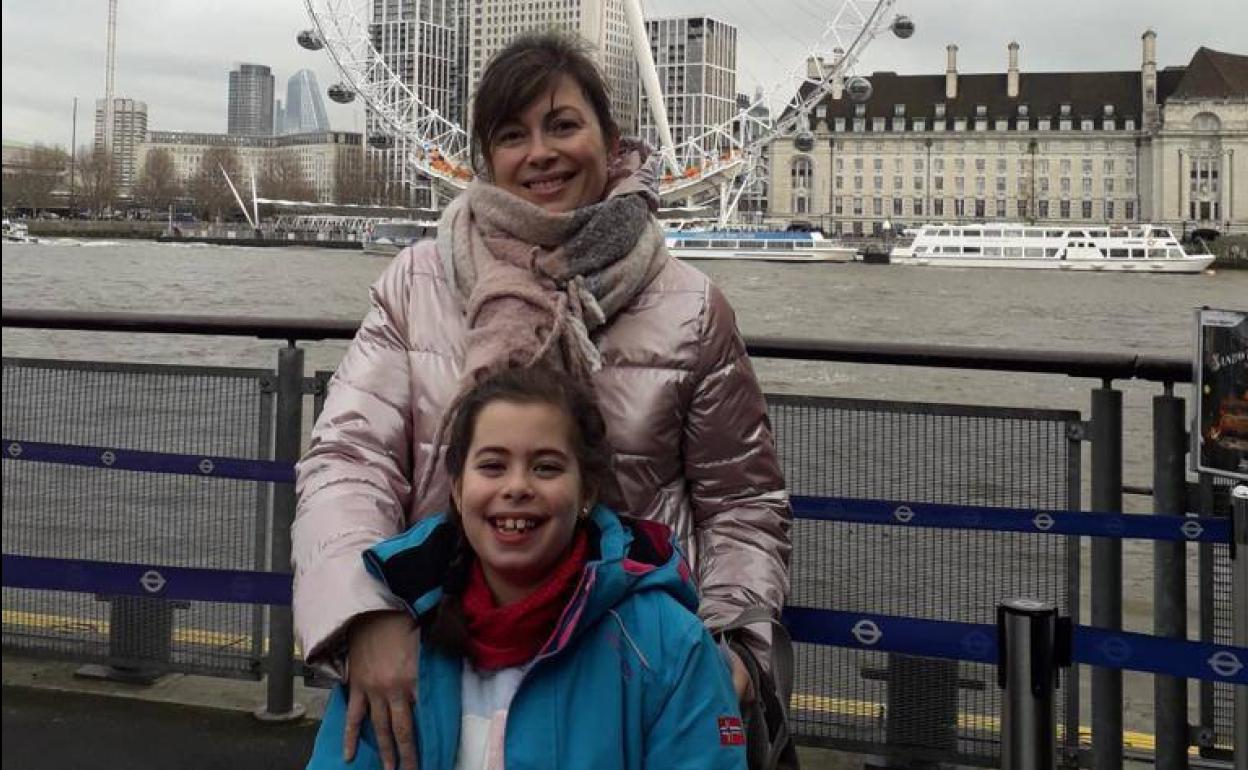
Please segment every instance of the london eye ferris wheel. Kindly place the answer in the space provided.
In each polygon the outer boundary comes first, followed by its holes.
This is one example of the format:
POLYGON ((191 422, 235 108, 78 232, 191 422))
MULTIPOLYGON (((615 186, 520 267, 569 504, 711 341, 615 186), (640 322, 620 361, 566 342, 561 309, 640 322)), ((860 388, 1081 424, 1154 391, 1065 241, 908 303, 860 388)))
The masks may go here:
MULTIPOLYGON (((735 114, 719 123, 681 134, 680 142, 673 142, 639 0, 623 0, 645 98, 665 161, 660 190, 664 203, 697 201, 699 206, 714 210, 721 226, 733 217, 743 193, 753 188, 765 172, 765 149, 778 138, 792 137, 799 151, 811 144, 810 114, 829 95, 863 103, 871 97, 871 81, 854 71, 867 46, 885 31, 905 40, 913 35, 916 26, 908 17, 894 14, 895 0, 836 0, 811 14, 810 2, 803 2, 804 10, 823 25, 806 45, 787 46, 786 59, 799 50, 802 58, 788 61, 785 75, 737 105, 735 114)), ((338 103, 364 102, 374 128, 368 142, 377 149, 402 148, 409 170, 426 179, 438 192, 434 200, 450 198, 472 180, 466 127, 422 97, 422 89, 402 77, 393 58, 380 49, 373 27, 374 0, 303 0, 313 26, 299 33, 296 41, 306 49, 328 53, 341 77, 327 92, 338 103)))

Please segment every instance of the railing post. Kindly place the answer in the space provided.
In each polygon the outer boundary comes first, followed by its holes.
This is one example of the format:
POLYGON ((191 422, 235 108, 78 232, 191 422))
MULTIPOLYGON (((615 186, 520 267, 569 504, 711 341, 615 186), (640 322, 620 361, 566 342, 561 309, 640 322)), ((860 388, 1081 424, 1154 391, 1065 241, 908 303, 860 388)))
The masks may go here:
MULTIPOLYGON (((269 639, 266 706, 255 711, 255 716, 263 721, 286 721, 302 717, 305 711, 303 705, 294 703, 294 640, 292 610, 291 606, 269 606, 269 639)), ((274 461, 294 464, 301 450, 304 351, 292 342, 279 352, 276 421, 274 435, 274 461)), ((291 570, 291 528, 294 518, 296 501, 293 483, 279 483, 274 485, 271 525, 271 550, 270 571, 289 574, 291 570)))
MULTIPOLYGON (((1092 510, 1109 513, 1122 511, 1122 392, 1112 389, 1112 381, 1104 380, 1102 387, 1092 391, 1092 476, 1091 493, 1092 510)), ((1093 770, 1122 770, 1123 762, 1122 673, 1118 670, 1096 666, 1092 671, 1093 770)), ((1120 540, 1112 537, 1093 537, 1091 547, 1091 625, 1116 631, 1122 628, 1122 548, 1120 540)))
MULTIPOLYGON (((1183 516, 1186 512, 1184 400, 1174 396, 1172 383, 1165 383, 1165 393, 1153 398, 1154 476, 1154 510, 1156 514, 1183 516)), ((1154 679, 1154 726, 1156 739, 1155 762, 1157 770, 1187 770, 1189 738, 1187 681, 1179 677, 1156 675, 1154 679)), ((1157 637, 1187 639, 1186 568, 1186 543, 1154 541, 1154 632, 1157 637)))
POLYGON ((1002 703, 1002 770, 1056 770, 1056 737, 1054 695, 1057 667, 1057 610, 1055 604, 1027 599, 1009 599, 998 605, 997 616, 998 638, 998 685, 1005 690, 1002 703))
MULTIPOLYGON (((1233 643, 1237 646, 1248 647, 1248 485, 1240 484, 1232 490, 1234 556, 1232 586, 1233 630, 1233 643)), ((1234 686, 1233 732, 1234 762, 1235 770, 1248 770, 1248 686, 1234 686)))

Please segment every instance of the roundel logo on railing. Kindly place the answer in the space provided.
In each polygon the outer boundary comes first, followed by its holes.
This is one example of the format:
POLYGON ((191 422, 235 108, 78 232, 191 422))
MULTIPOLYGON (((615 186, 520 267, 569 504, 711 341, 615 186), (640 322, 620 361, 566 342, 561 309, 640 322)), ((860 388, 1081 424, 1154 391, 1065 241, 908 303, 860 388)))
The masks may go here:
POLYGON ((1054 526, 1055 522, 1054 518, 1048 513, 1041 512, 1035 516, 1032 520, 1033 525, 1040 531, 1048 531, 1054 526))
POLYGON ((198 468, 202 474, 209 475, 214 471, 215 467, 211 459, 207 458, 203 458, 198 464, 198 468))
POLYGON ((882 638, 883 634, 879 626, 875 622, 868 619, 862 619, 855 623, 851 629, 851 633, 858 642, 864 645, 871 646, 877 644, 882 638))
POLYGON ((100 459, 101 463, 106 466, 111 466, 115 463, 116 459, 115 453, 110 450, 106 450, 100 454, 100 459))
POLYGON ((1108 660, 1116 664, 1121 664, 1130 658, 1134 651, 1123 637, 1111 636, 1102 641, 1099 648, 1108 660))
POLYGON ((893 517, 899 522, 904 524, 910 522, 915 516, 914 512, 908 506, 902 505, 896 508, 893 512, 893 517))
POLYGON ((1195 540, 1199 538, 1203 532, 1203 526, 1198 522, 1194 520, 1188 520, 1181 525, 1180 529, 1184 536, 1191 540, 1195 540))
POLYGON ((1218 675, 1225 678, 1229 678, 1236 675, 1244 668, 1244 664, 1237 655, 1228 650, 1222 650, 1215 653, 1209 658, 1207 662, 1211 669, 1218 675))
POLYGON ((988 635, 977 629, 965 635, 961 641, 961 645, 964 650, 971 655, 977 658, 983 657, 987 655, 992 646, 992 642, 988 635))
POLYGON ((15 441, 10 443, 7 448, 7 453, 14 458, 20 457, 23 451, 21 444, 15 441))
POLYGON ((165 587, 167 582, 161 573, 153 568, 143 573, 139 581, 143 589, 149 593, 158 593, 165 587))

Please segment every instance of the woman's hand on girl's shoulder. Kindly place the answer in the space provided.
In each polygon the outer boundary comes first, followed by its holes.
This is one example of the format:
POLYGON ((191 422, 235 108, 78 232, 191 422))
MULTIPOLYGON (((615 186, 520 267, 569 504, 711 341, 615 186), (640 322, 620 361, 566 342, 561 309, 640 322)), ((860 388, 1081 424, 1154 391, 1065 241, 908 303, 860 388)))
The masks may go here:
POLYGON ((419 630, 413 618, 403 611, 388 611, 367 614, 353 621, 348 633, 348 683, 349 696, 343 744, 345 762, 354 760, 361 728, 365 718, 370 718, 377 739, 378 751, 387 770, 417 770, 418 765, 412 705, 415 701, 418 671, 419 630))

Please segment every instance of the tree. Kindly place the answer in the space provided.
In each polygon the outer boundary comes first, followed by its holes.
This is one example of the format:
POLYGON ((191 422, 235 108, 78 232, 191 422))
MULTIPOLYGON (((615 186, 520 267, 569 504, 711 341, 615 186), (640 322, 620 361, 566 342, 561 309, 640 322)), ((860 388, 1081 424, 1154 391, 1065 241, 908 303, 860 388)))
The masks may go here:
POLYGON ((222 168, 228 174, 231 181, 236 185, 241 182, 241 161, 236 150, 231 147, 211 147, 203 154, 199 169, 189 182, 187 192, 207 219, 219 219, 228 211, 237 205, 234 196, 222 173, 222 168))
POLYGON ((142 172, 134 189, 134 198, 150 209, 161 211, 167 209, 182 193, 182 186, 178 179, 172 153, 164 148, 155 148, 148 151, 142 172))
POLYGON ((5 205, 29 207, 35 213, 51 205, 53 192, 58 188, 65 187, 65 176, 68 164, 68 155, 63 148, 35 144, 25 155, 25 159, 4 183, 5 205))
POLYGON ((304 201, 316 201, 317 191, 304 174, 301 163, 296 155, 283 152, 269 158, 262 169, 257 183, 259 194, 263 197, 283 200, 304 201))
POLYGON ((78 171, 81 180, 82 200, 94 215, 101 215, 113 205, 116 197, 116 188, 112 170, 112 159, 110 153, 101 149, 88 149, 84 147, 79 152, 78 171))

